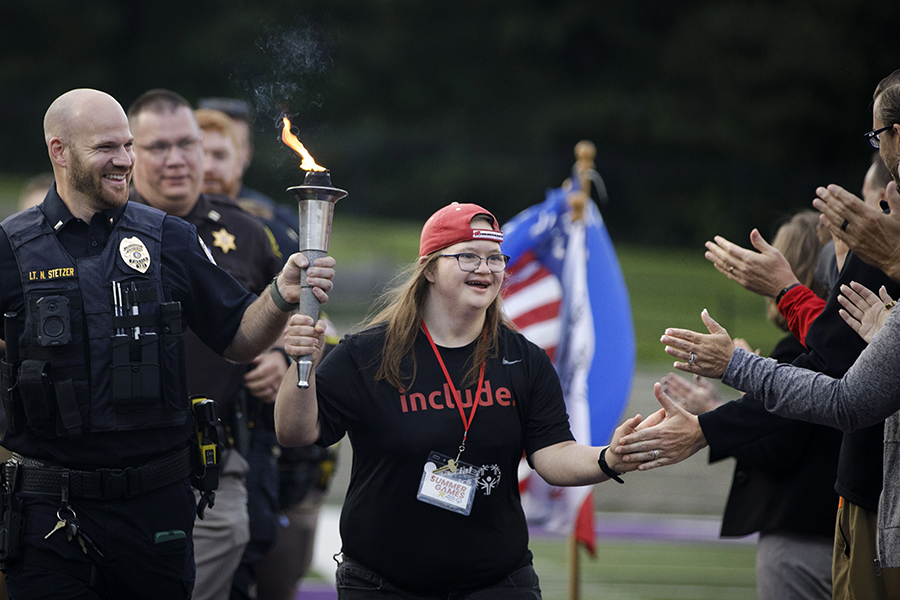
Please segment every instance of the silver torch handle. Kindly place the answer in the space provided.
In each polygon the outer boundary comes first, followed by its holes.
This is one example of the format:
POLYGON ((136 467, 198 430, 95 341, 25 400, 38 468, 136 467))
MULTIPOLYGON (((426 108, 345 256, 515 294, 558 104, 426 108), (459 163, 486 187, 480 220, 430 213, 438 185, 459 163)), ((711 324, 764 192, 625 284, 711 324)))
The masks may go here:
MULTIPOLYGON (((316 297, 311 286, 306 282, 307 276, 306 268, 301 271, 301 291, 298 309, 300 314, 304 314, 312 317, 314 324, 318 321, 320 309, 320 302, 316 297)), ((298 387, 304 389, 309 388, 309 377, 312 367, 312 355, 307 355, 299 358, 297 362, 298 387)), ((326 251, 318 250, 303 250, 302 253, 309 261, 310 266, 317 258, 322 258, 326 256, 326 251)))
MULTIPOLYGON (((291 187, 287 191, 293 193, 298 202, 298 211, 299 225, 297 230, 299 237, 298 249, 308 259, 310 266, 316 259, 325 257, 328 250, 334 205, 340 199, 347 195, 346 191, 332 187, 329 172, 310 171, 305 175, 304 185, 291 187)), ((311 287, 306 284, 307 273, 304 268, 301 272, 301 292, 298 309, 300 313, 312 316, 314 323, 318 320, 319 310, 319 302, 315 296, 311 287)), ((304 356, 297 361, 298 388, 309 388, 309 378, 312 367, 312 357, 304 356)))

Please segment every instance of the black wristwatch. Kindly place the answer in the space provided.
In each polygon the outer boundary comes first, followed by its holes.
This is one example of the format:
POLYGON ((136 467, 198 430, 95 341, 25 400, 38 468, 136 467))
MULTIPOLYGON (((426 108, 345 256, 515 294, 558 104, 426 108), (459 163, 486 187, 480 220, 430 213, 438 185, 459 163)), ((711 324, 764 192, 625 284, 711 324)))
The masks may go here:
POLYGON ((625 483, 623 479, 621 479, 620 474, 616 473, 607 463, 605 459, 605 453, 609 446, 602 448, 597 461, 599 466, 603 472, 605 474, 611 479, 621 484, 625 483))
POLYGON ((795 283, 782 289, 776 297, 775 301, 776 307, 786 294, 791 290, 796 287, 800 285, 800 283, 795 283))

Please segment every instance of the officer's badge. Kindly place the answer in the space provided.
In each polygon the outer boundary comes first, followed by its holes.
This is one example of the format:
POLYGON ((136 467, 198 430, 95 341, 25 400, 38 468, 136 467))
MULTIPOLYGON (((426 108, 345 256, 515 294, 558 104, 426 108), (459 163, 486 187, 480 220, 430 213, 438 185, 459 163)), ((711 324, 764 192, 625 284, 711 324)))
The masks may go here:
POLYGON ((119 246, 120 255, 126 264, 133 269, 141 273, 146 273, 150 265, 151 260, 148 250, 142 241, 136 237, 132 237, 122 239, 119 246))
POLYGON ((229 232, 223 227, 221 230, 212 232, 214 240, 213 245, 220 248, 225 255, 231 250, 236 250, 235 240, 235 236, 229 232))

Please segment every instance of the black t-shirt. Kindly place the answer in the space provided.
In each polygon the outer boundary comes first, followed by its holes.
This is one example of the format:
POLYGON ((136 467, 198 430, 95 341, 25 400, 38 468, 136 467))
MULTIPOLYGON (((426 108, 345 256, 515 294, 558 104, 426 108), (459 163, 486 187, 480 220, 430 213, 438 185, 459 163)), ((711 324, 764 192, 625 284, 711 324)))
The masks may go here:
MULTIPOLYGON (((419 592, 441 592, 489 585, 531 560, 527 529, 518 491, 517 466, 523 455, 572 438, 559 380, 546 353, 519 334, 501 327, 499 355, 486 364, 481 398, 460 461, 484 468, 468 517, 416 499, 424 468, 431 451, 455 458, 464 432, 463 422, 444 375, 424 333, 420 331, 415 345, 416 379, 401 392, 384 382, 374 383, 384 341, 384 326, 346 337, 317 368, 316 378, 321 434, 319 445, 331 445, 348 433, 354 452, 350 483, 341 518, 342 551, 403 589, 419 592)), ((476 343, 460 348, 438 349, 469 416, 477 384, 460 388, 476 343)))

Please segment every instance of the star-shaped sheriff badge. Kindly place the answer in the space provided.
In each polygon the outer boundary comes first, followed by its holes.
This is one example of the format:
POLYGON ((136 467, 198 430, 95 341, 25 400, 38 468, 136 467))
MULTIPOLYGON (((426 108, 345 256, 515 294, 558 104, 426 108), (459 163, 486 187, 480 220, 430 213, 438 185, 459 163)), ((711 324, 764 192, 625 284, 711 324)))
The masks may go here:
POLYGON ((224 228, 217 231, 212 232, 214 239, 213 245, 220 248, 225 255, 231 250, 236 250, 235 240, 235 236, 230 233, 224 228))

